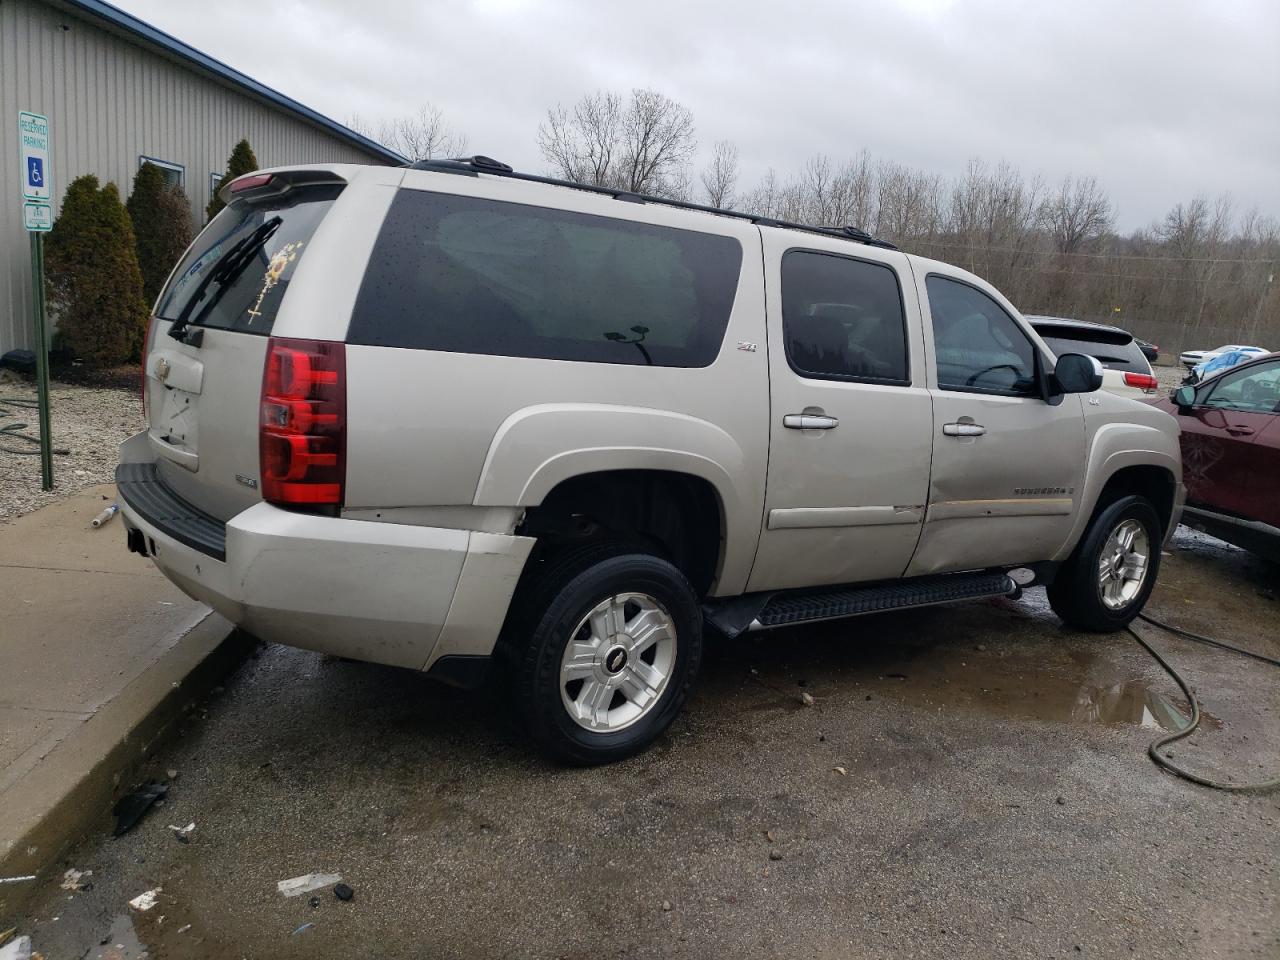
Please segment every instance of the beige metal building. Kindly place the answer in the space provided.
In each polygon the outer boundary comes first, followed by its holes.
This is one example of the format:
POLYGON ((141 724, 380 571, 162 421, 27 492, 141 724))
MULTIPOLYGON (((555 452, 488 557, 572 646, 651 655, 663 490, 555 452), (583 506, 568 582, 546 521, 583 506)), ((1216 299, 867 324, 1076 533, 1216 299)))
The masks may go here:
POLYGON ((397 154, 101 0, 0 0, 0 247, 0 353, 18 347, 33 348, 29 240, 23 227, 18 113, 23 110, 46 115, 50 121, 51 169, 48 174, 54 197, 54 216, 69 181, 88 172, 116 183, 125 199, 140 163, 150 159, 181 185, 190 198, 196 223, 202 224, 214 181, 222 174, 234 143, 247 137, 262 166, 309 162, 403 163, 397 154))

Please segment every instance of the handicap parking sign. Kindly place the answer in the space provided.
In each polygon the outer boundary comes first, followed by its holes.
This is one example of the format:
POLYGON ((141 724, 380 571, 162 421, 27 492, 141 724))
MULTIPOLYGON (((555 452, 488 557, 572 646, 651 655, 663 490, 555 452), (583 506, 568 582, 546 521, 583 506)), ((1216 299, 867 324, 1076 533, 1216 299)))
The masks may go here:
POLYGON ((49 165, 50 131, 47 117, 22 110, 19 114, 19 137, 22 161, 21 185, 23 200, 38 201, 51 201, 51 185, 49 181, 49 165))

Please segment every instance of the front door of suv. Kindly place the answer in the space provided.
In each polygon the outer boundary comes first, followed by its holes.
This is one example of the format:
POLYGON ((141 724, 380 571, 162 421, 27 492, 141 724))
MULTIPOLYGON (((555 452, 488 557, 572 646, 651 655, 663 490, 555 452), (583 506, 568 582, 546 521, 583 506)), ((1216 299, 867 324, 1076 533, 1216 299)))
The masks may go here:
POLYGON ((930 391, 933 399, 932 462, 927 514, 920 543, 908 572, 911 576, 1048 560, 1069 536, 1082 485, 1085 445, 1081 395, 1065 395, 1054 405, 1042 399, 1038 377, 1043 355, 1008 306, 966 278, 947 275, 940 265, 925 265, 916 279, 925 311, 925 334, 931 345, 930 391))
POLYGON ((918 540, 928 487, 932 417, 918 324, 906 322, 920 314, 907 256, 895 251, 816 237, 802 248, 793 246, 795 235, 764 229, 770 382, 770 447, 764 525, 748 588, 752 591, 897 578, 904 572, 918 540))

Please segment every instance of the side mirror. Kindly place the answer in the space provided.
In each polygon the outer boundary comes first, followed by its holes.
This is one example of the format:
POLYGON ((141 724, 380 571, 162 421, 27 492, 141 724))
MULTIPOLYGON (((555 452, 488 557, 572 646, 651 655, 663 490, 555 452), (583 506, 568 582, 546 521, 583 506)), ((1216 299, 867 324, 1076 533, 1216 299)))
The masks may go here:
POLYGON ((1080 354, 1064 354, 1059 357, 1053 372, 1053 376, 1061 393, 1089 393, 1101 388, 1103 380, 1103 369, 1101 364, 1096 358, 1080 354))
POLYGON ((1190 386, 1182 386, 1175 391, 1173 395, 1173 401, 1180 413, 1184 413, 1190 410, 1194 406, 1196 395, 1194 387, 1190 386))

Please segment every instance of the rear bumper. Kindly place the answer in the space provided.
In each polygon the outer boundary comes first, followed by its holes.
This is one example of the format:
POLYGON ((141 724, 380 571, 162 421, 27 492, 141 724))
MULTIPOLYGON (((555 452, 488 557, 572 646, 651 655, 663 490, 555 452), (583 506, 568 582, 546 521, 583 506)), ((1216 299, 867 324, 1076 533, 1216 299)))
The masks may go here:
POLYGON ((429 671, 457 681, 481 658, 491 654, 517 582, 534 540, 527 537, 297 514, 261 502, 221 525, 221 556, 217 555, 216 521, 183 502, 157 480, 138 482, 146 464, 122 464, 118 471, 121 513, 131 544, 144 546, 159 569, 185 592, 261 639, 357 659, 429 671))

